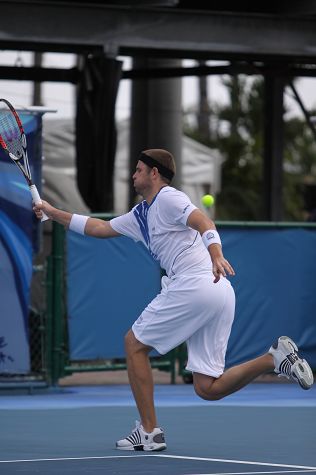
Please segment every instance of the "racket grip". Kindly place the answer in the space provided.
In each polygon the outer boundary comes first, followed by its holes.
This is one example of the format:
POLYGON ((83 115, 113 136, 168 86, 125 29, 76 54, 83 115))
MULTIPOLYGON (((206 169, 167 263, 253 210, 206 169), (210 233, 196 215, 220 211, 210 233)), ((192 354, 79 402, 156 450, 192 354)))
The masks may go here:
MULTIPOLYGON (((34 203, 37 204, 41 204, 42 202, 42 201, 38 192, 36 185, 35 186, 34 184, 29 187, 32 197, 34 203)), ((43 222, 49 219, 49 218, 42 210, 42 216, 41 221, 43 222)))

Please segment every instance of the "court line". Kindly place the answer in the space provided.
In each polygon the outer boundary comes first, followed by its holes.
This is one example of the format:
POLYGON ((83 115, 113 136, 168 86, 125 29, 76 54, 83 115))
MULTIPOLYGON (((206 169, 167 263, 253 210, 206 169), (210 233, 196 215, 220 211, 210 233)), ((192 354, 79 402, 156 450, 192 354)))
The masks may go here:
POLYGON ((295 473, 299 474, 300 473, 307 473, 311 472, 312 473, 316 471, 316 470, 282 470, 280 471, 268 471, 260 472, 262 471, 248 472, 233 472, 227 473, 229 472, 214 473, 204 474, 206 473, 200 474, 196 474, 198 473, 188 475, 255 475, 274 474, 295 473))
MULTIPOLYGON (((76 457, 66 457, 54 458, 32 459, 22 459, 4 460, 0 460, 0 463, 29 463, 33 462, 66 461, 77 461, 92 460, 113 459, 126 458, 143 457, 147 455, 140 455, 136 454, 134 455, 128 455, 106 456, 98 456, 76 457)), ((151 454, 150 454, 147 456, 155 456, 151 454)))
MULTIPOLYGON (((22 459, 4 460, 0 460, 0 463, 29 463, 55 461, 76 461, 91 460, 114 459, 126 458, 145 457, 155 457, 173 459, 205 461, 213 462, 230 463, 250 465, 267 466, 284 468, 303 469, 299 471, 316 471, 316 467, 314 466, 291 465, 287 464, 281 464, 262 462, 247 461, 239 460, 198 457, 174 455, 154 454, 134 454, 132 455, 102 456, 72 457, 49 458, 35 459, 22 459)), ((235 471, 233 475, 238 475, 235 471)), ((275 472, 266 472, 270 474, 275 472)), ((249 474, 252 472, 247 472, 245 473, 249 474)), ((259 471, 254 473, 260 473, 259 471)))
POLYGON ((224 459, 220 459, 200 457, 179 456, 175 455, 165 455, 161 454, 155 456, 164 457, 178 459, 192 460, 207 461, 217 462, 230 463, 250 465, 267 466, 286 468, 313 470, 316 470, 316 466, 305 466, 297 465, 281 464, 261 462, 247 461, 240 460, 224 459))

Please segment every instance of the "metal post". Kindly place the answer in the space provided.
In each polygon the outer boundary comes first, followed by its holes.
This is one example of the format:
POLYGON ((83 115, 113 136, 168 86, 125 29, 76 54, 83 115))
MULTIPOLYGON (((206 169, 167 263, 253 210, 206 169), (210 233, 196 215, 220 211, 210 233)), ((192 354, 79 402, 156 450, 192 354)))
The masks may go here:
MULTIPOLYGON (((34 106, 35 105, 41 106, 42 104, 42 87, 41 82, 35 81, 34 80, 33 87, 33 98, 32 102, 34 106)), ((39 52, 35 52, 33 53, 34 63, 34 67, 38 68, 42 68, 43 53, 39 52)))
POLYGON ((57 384, 59 378, 63 375, 64 369, 64 286, 64 244, 65 234, 63 226, 55 222, 53 224, 52 249, 53 275, 53 346, 52 350, 53 354, 52 369, 52 383, 53 385, 57 384))
POLYGON ((53 346, 52 320, 53 316, 53 274, 52 257, 51 255, 47 257, 46 266, 46 305, 45 328, 45 362, 46 380, 48 385, 51 385, 55 375, 52 374, 53 366, 53 354, 52 350, 53 346))
POLYGON ((283 120, 283 114, 284 110, 283 105, 284 77, 265 76, 265 112, 264 119, 265 121, 264 130, 264 209, 265 219, 271 221, 278 221, 282 220, 283 212, 282 193, 283 179, 283 131, 284 127, 283 120))

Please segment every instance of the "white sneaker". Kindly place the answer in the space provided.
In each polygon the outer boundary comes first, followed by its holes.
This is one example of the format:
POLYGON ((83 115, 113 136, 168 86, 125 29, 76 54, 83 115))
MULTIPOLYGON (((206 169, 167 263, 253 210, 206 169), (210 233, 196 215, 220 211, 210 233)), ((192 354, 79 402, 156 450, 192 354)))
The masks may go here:
POLYGON ((136 420, 136 427, 129 436, 116 442, 116 448, 120 450, 150 451, 161 451, 166 449, 166 445, 163 430, 160 428, 156 428, 150 433, 145 432, 141 424, 136 420))
POLYGON ((275 367, 275 372, 280 375, 299 383, 299 384, 304 390, 310 389, 314 381, 313 373, 308 363, 303 359, 299 357, 297 345, 287 336, 281 336, 271 347, 269 350, 269 354, 273 356, 275 367))

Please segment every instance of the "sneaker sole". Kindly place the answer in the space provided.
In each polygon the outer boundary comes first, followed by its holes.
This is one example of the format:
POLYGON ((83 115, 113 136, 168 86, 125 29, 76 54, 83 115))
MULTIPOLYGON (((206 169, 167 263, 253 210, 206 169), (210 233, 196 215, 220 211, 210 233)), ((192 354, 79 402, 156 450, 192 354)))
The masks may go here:
POLYGON ((297 378, 299 385, 303 388, 301 389, 307 390, 311 388, 314 382, 313 372, 312 371, 309 365, 306 361, 306 360, 299 358, 299 360, 294 364, 292 368, 292 372, 295 376, 297 378))
POLYGON ((314 382, 313 373, 309 365, 306 360, 299 357, 298 348, 294 341, 288 337, 280 337, 272 346, 273 349, 281 348, 281 351, 287 354, 294 351, 297 355, 298 361, 293 364, 292 369, 292 373, 297 380, 302 389, 307 390, 311 388, 314 382))
POLYGON ((166 444, 155 444, 155 446, 144 446, 143 450, 146 451, 162 451, 166 449, 167 448, 166 444))
POLYGON ((150 445, 146 446, 142 445, 138 445, 126 447, 122 447, 116 446, 117 451, 118 450, 129 451, 162 451, 166 449, 167 448, 166 444, 155 444, 154 446, 150 445))

